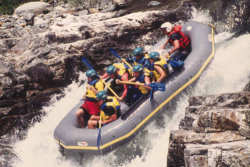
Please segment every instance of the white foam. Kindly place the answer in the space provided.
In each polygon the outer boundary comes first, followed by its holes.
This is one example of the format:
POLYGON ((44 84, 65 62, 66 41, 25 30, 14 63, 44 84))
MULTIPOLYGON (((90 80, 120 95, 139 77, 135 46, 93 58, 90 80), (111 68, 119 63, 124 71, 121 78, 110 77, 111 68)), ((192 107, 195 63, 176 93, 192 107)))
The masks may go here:
POLYGON ((221 44, 216 49, 215 57, 209 67, 198 82, 195 93, 195 95, 199 95, 214 94, 230 92, 236 92, 242 90, 243 88, 249 80, 250 68, 250 55, 248 52, 250 49, 250 45, 248 44, 250 41, 250 35, 246 34, 236 38, 232 38, 229 42, 228 40, 221 44))
POLYGON ((67 113, 78 103, 82 96, 84 91, 84 87, 83 85, 79 87, 77 83, 73 83, 65 89, 64 94, 65 92, 65 97, 57 101, 55 96, 53 100, 54 102, 48 107, 44 107, 43 110, 48 114, 44 117, 43 117, 41 122, 37 123, 31 128, 28 131, 26 139, 20 141, 15 144, 14 148, 19 160, 15 162, 14 166, 19 167, 34 167, 32 166, 41 167, 56 167, 58 166, 63 167, 72 166, 75 162, 66 161, 59 152, 58 146, 53 136, 54 129, 67 113))

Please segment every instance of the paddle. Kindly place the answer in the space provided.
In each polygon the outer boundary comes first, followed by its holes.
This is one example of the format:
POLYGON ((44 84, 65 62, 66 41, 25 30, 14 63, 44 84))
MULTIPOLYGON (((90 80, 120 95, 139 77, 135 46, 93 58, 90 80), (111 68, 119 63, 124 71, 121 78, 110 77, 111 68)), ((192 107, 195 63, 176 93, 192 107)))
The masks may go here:
POLYGON ((172 57, 169 53, 169 51, 167 55, 165 55, 165 56, 167 60, 167 64, 168 63, 174 68, 179 68, 183 66, 184 64, 185 63, 181 60, 175 60, 172 54, 172 57))
POLYGON ((101 126, 102 128, 101 123, 101 115, 100 117, 98 130, 97 143, 98 150, 100 150, 101 140, 101 126))
POLYGON ((157 90, 161 91, 165 91, 165 84, 160 83, 156 83, 155 81, 155 83, 151 83, 148 85, 143 83, 139 83, 128 81, 118 81, 118 84, 127 84, 141 86, 143 86, 147 88, 151 87, 149 88, 153 90, 153 91, 157 91, 157 90))
MULTIPOLYGON (((93 65, 90 65, 90 64, 86 58, 85 57, 81 57, 83 58, 81 59, 84 64, 90 69, 95 69, 91 66, 93 65)), ((112 88, 108 85, 106 85, 108 84, 104 82, 106 81, 103 81, 104 83, 111 92, 111 93, 115 94, 113 95, 117 97, 115 98, 119 98, 119 97, 112 88)))
POLYGON ((90 64, 86 58, 84 57, 81 58, 82 61, 85 65, 85 67, 86 65, 88 69, 95 69, 91 66, 93 65, 90 65, 90 64))
POLYGON ((148 89, 150 88, 151 89, 150 92, 150 102, 153 98, 153 95, 154 91, 160 90, 161 91, 165 91, 165 84, 159 83, 151 83, 148 85, 143 83, 139 83, 128 81, 118 81, 118 83, 123 84, 128 84, 132 85, 143 86, 148 89))
POLYGON ((169 54, 165 56, 167 59, 167 63, 169 63, 170 64, 172 68, 179 68, 183 66, 184 64, 184 62, 180 60, 176 60, 172 57, 174 56, 170 56, 169 54))
POLYGON ((118 58, 123 62, 131 69, 132 69, 132 66, 124 59, 120 57, 116 51, 112 48, 109 49, 112 54, 116 57, 118 58))

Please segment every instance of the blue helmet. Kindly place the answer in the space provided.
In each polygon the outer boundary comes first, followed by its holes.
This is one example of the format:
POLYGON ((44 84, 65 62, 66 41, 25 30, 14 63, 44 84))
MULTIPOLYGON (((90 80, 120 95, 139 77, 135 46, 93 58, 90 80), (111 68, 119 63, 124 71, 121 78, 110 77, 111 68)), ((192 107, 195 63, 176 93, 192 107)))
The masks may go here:
POLYGON ((149 54, 149 58, 154 60, 158 60, 160 58, 160 54, 157 52, 150 52, 149 54))
POLYGON ((143 71, 143 66, 139 64, 134 66, 133 67, 133 72, 139 72, 143 71))
POLYGON ((99 100, 105 100, 107 97, 107 92, 105 91, 100 91, 96 94, 96 98, 99 100))
POLYGON ((111 65, 107 67, 106 72, 110 75, 115 73, 116 71, 116 67, 112 65, 111 65))
POLYGON ((91 78, 95 76, 97 76, 97 74, 95 70, 93 69, 91 69, 87 71, 86 74, 87 77, 91 77, 91 78))
POLYGON ((132 53, 135 57, 136 56, 143 55, 144 49, 142 47, 138 47, 134 49, 132 53))

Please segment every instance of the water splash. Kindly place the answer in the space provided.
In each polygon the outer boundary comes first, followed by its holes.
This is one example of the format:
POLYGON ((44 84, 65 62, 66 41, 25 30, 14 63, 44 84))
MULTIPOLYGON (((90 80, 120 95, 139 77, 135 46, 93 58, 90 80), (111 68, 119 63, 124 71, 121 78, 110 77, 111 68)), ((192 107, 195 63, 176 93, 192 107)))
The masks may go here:
POLYGON ((84 85, 80 86, 76 83, 73 83, 64 90, 65 96, 61 99, 57 101, 55 96, 51 101, 55 101, 49 106, 42 109, 48 114, 42 120, 42 121, 36 124, 31 128, 29 130, 26 139, 16 143, 14 147, 19 160, 17 160, 13 166, 22 167, 33 167, 31 166, 42 167, 46 166, 49 167, 58 167, 56 166, 65 167, 72 166, 75 162, 65 160, 60 153, 56 142, 53 137, 54 129, 67 113, 69 111, 78 103, 82 96, 84 91, 84 85))
MULTIPOLYGON (((234 92, 241 91, 246 84, 249 80, 250 68, 250 55, 248 52, 250 48, 249 41, 250 43, 250 35, 248 34, 235 38, 230 39, 232 40, 227 40, 221 44, 216 49, 215 57, 208 69, 201 78, 194 94, 197 95, 203 95, 223 93, 230 92, 234 92)), ((228 36, 228 33, 223 35, 228 36)))
POLYGON ((197 10, 196 8, 192 8, 192 20, 195 21, 200 22, 206 24, 212 24, 212 19, 210 15, 209 16, 209 12, 208 10, 204 10, 200 11, 202 10, 197 10))

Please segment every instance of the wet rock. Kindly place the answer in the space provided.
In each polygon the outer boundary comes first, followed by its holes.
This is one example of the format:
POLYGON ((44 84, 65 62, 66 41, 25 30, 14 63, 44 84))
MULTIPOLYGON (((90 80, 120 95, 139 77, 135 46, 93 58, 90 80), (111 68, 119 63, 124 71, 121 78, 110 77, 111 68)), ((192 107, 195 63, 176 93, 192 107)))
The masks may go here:
POLYGON ((250 81, 245 87, 243 90, 246 91, 250 91, 250 81))
POLYGON ((89 8, 88 11, 90 14, 98 13, 100 11, 98 9, 94 8, 89 8))
POLYGON ((112 4, 106 8, 101 11, 104 12, 111 12, 116 10, 117 8, 118 7, 114 4, 112 4))
POLYGON ((189 101, 190 106, 186 108, 185 117, 180 124, 180 130, 172 131, 170 137, 171 137, 168 158, 168 166, 243 166, 249 166, 250 164, 250 122, 250 92, 240 92, 238 93, 232 93, 217 95, 191 97, 189 101))
POLYGON ((8 72, 9 71, 9 67, 2 62, 0 60, 0 74, 4 74, 8 72))
POLYGON ((16 158, 18 157, 14 154, 13 150, 13 146, 12 148, 9 144, 1 143, 0 144, 0 158, 1 156, 0 166, 6 167, 10 166, 11 159, 14 157, 16 158))
POLYGON ((200 8, 208 10, 214 21, 217 28, 215 29, 219 32, 224 31, 230 31, 235 32, 235 31, 239 32, 236 34, 240 34, 244 32, 249 32, 248 26, 250 22, 250 20, 248 16, 250 15, 250 2, 247 0, 242 0, 238 3, 234 3, 236 2, 232 0, 226 1, 227 0, 221 1, 213 0, 208 3, 204 0, 194 0, 194 2, 198 2, 197 3, 200 8))
POLYGON ((28 13, 23 14, 23 17, 26 22, 27 25, 31 25, 31 27, 34 23, 34 20, 35 14, 30 12, 26 12, 28 13))
POLYGON ((15 9, 15 10, 14 14, 20 16, 24 16, 24 18, 26 14, 26 18, 27 17, 26 13, 36 15, 49 11, 50 9, 50 4, 43 2, 28 2, 30 3, 26 3, 22 5, 15 9))
POLYGON ((37 65, 30 68, 26 71, 27 75, 30 77, 32 82, 36 82, 40 84, 41 85, 46 87, 50 85, 53 79, 54 75, 53 73, 47 65, 41 63, 37 64, 37 65))
POLYGON ((120 17, 125 15, 129 12, 125 9, 120 9, 122 10, 117 11, 115 17, 120 17))
POLYGON ((152 6, 159 6, 161 3, 157 1, 150 1, 147 6, 151 7, 152 6))
MULTIPOLYGON (((6 38, 8 39, 4 39, 0 40, 0 54, 4 55, 7 51, 16 45, 17 39, 15 38, 6 38)), ((11 34, 10 35, 11 37, 11 34)))
POLYGON ((13 82, 11 78, 7 76, 3 76, 5 77, 0 77, 1 79, 0 84, 0 86, 1 84, 3 89, 6 88, 11 87, 11 86, 13 82))
POLYGON ((82 1, 81 4, 82 5, 86 8, 85 9, 95 8, 96 9, 99 11, 103 11, 110 10, 108 9, 114 5, 114 2, 111 0, 84 0, 86 1, 82 1))
POLYGON ((79 11, 78 15, 79 13, 79 17, 80 16, 88 15, 89 14, 88 10, 82 10, 80 11, 79 11))
POLYGON ((238 166, 245 167, 249 166, 250 163, 249 158, 250 154, 249 149, 249 141, 235 141, 237 142, 228 143, 224 144, 224 143, 217 144, 206 146, 195 144, 197 145, 191 144, 187 144, 184 153, 185 165, 188 166, 188 165, 193 166, 224 166, 238 166))
POLYGON ((128 5, 128 0, 113 0, 115 4, 117 4, 119 6, 124 6, 128 5))

